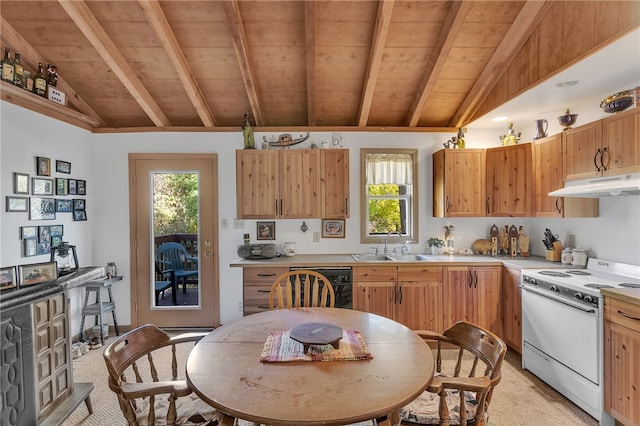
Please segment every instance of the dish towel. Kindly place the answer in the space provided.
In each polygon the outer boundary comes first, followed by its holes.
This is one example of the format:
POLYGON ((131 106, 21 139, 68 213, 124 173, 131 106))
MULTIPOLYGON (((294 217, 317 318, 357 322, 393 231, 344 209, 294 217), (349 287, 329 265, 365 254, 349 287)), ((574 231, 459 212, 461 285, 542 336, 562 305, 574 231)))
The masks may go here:
POLYGON ((306 353, 303 353, 303 344, 290 338, 289 331, 278 331, 270 332, 264 345, 260 358, 260 362, 270 362, 277 363, 307 361, 334 361, 357 360, 369 360, 374 358, 369 351, 365 342, 360 333, 356 330, 343 330, 343 336, 339 343, 339 348, 335 349, 330 345, 312 345, 306 353))

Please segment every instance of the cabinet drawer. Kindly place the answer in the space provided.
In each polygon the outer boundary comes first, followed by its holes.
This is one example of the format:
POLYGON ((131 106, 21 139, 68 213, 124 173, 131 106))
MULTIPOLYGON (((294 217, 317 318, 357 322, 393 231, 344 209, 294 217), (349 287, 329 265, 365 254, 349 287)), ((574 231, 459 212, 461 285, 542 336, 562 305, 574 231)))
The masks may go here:
POLYGON ((372 266, 373 265, 368 267, 354 267, 352 273, 354 282, 363 281, 378 281, 387 282, 391 281, 396 282, 397 280, 397 267, 372 266))
POLYGON ((253 282, 261 282, 273 284, 278 277, 289 270, 288 268, 281 267, 279 268, 243 268, 243 279, 245 283, 250 281, 253 282))
POLYGON ((249 312, 253 313, 269 309, 269 295, 271 287, 271 284, 265 285, 259 285, 245 284, 243 292, 243 305, 245 314, 249 312))
POLYGON ((442 281, 442 267, 426 266, 404 266, 398 267, 398 280, 402 282, 409 281, 426 281, 431 282, 435 281, 438 282, 442 281))
POLYGON ((635 304, 617 299, 606 297, 605 300, 605 320, 618 324, 636 331, 640 332, 640 305, 635 304))

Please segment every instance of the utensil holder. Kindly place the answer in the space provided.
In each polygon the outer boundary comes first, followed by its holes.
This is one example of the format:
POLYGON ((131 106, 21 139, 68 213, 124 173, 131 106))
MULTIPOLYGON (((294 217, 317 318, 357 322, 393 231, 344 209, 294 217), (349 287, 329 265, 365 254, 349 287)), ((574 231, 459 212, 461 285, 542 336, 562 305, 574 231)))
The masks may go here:
POLYGON ((546 259, 547 261, 556 262, 560 262, 562 253, 563 247, 562 243, 559 241, 557 241, 553 243, 553 249, 547 249, 546 252, 546 259))

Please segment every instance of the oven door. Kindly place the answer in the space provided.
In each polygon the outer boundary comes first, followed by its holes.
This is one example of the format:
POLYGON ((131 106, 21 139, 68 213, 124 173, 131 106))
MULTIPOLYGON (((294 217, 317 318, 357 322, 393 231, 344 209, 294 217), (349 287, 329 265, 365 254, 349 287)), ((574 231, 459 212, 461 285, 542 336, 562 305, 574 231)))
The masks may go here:
POLYGON ((565 366, 576 372, 595 384, 600 383, 599 364, 600 314, 598 309, 577 304, 570 301, 556 298, 552 294, 522 285, 522 329, 523 345, 530 345, 544 354, 551 357, 565 366))

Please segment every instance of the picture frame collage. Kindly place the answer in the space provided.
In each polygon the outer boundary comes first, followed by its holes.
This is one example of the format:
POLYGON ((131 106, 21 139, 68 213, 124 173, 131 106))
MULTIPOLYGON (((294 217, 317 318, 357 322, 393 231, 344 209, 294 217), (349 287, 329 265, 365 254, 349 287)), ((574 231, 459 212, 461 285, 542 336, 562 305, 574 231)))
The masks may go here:
POLYGON ((0 267, 0 291, 4 293, 6 291, 13 291, 35 285, 53 281, 57 279, 57 261, 47 261, 49 262, 34 263, 14 266, 0 267))
POLYGON ((63 241, 64 229, 64 225, 59 224, 57 225, 31 226, 24 226, 20 228, 20 239, 22 240, 23 252, 23 257, 30 257, 38 255, 48 254, 51 252, 51 248, 57 246, 63 241))
MULTIPOLYGON (((29 212, 29 220, 56 220, 56 213, 71 213, 74 221, 87 221, 86 206, 86 200, 82 198, 56 198, 71 196, 87 196, 87 180, 62 177, 52 177, 51 158, 35 156, 35 176, 31 176, 27 173, 13 172, 13 194, 5 197, 5 212, 29 212)), ((69 161, 55 160, 55 173, 71 175, 71 165, 69 161)))

